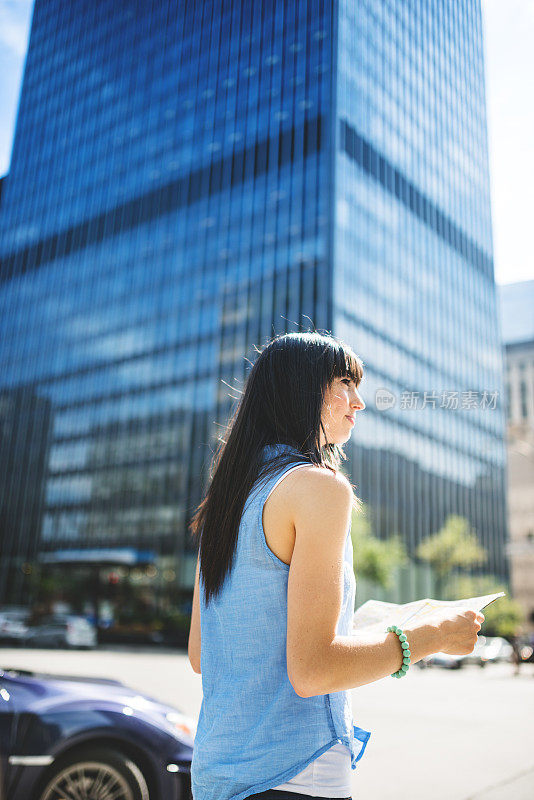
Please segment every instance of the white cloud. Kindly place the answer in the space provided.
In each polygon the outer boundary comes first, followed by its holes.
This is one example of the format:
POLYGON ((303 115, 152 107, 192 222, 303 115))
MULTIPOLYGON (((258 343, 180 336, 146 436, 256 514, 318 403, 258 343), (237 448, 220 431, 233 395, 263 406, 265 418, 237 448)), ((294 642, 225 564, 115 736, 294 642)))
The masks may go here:
POLYGON ((3 0, 0 4, 0 47, 6 48, 20 58, 25 57, 28 41, 28 27, 29 19, 33 5, 33 0, 3 0))
POLYGON ((534 243, 531 219, 532 199, 532 186, 534 182, 534 104, 531 99, 532 94, 531 85, 534 72, 534 0, 482 0, 485 43, 486 91, 488 123, 495 267, 497 282, 505 283, 531 279, 534 275, 532 256, 534 243))

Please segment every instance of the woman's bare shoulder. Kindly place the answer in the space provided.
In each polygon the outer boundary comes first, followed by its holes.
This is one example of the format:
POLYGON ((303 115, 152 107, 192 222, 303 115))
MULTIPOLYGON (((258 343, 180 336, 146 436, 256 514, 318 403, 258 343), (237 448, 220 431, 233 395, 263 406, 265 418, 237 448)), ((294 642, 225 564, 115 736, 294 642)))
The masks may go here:
POLYGON ((352 494, 352 487, 349 481, 343 473, 313 464, 302 466, 291 473, 291 485, 292 495, 296 492, 300 495, 309 495, 325 497, 327 499, 339 499, 342 495, 352 494))
POLYGON ((325 530, 346 529, 354 501, 354 495, 352 485, 343 473, 310 464, 295 470, 291 475, 292 483, 287 485, 283 500, 285 512, 295 534, 304 535, 305 539, 318 537, 316 541, 320 542, 320 532, 325 530))

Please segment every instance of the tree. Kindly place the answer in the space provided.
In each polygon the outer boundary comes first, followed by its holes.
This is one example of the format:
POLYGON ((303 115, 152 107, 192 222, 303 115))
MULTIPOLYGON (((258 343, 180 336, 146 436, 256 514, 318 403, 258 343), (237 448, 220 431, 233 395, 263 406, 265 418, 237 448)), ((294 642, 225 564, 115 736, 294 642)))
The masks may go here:
POLYGON ((429 563, 434 569, 437 580, 436 594, 439 598, 443 598, 446 577, 456 568, 465 568, 484 563, 487 559, 487 554, 484 548, 480 546, 476 534, 464 517, 449 514, 441 530, 425 539, 416 550, 417 557, 429 563))
POLYGON ((383 588, 388 589, 391 585, 393 575, 397 567, 406 564, 408 560, 407 554, 404 544, 399 536, 394 536, 382 541, 374 536, 368 507, 363 503, 361 510, 352 512, 351 534, 354 554, 354 570, 356 577, 366 578, 377 583, 383 588))

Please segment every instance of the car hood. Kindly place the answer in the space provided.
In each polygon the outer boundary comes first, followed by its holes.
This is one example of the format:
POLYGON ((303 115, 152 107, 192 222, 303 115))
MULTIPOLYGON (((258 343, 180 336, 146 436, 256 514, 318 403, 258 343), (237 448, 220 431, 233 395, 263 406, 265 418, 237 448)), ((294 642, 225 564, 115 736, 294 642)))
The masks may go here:
POLYGON ((178 709, 169 706, 141 692, 135 690, 116 680, 64 675, 60 676, 41 673, 22 673, 17 670, 11 671, 7 668, 0 668, 0 679, 5 682, 16 684, 24 688, 24 707, 19 706, 18 711, 30 711, 38 713, 67 706, 74 702, 78 704, 83 702, 122 705, 147 714, 154 713, 158 715, 174 712, 180 713, 178 709))

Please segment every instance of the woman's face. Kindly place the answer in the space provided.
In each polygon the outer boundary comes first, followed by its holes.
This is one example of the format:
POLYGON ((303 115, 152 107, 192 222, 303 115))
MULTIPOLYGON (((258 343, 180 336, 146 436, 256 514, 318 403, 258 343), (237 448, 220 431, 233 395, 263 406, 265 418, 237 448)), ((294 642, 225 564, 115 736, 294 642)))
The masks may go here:
MULTIPOLYGON (((353 380, 348 377, 336 377, 326 392, 322 412, 322 420, 328 443, 337 444, 344 444, 349 438, 355 422, 355 412, 365 408, 365 404, 359 393, 353 380)), ((326 443, 322 429, 320 433, 322 448, 326 443)))

